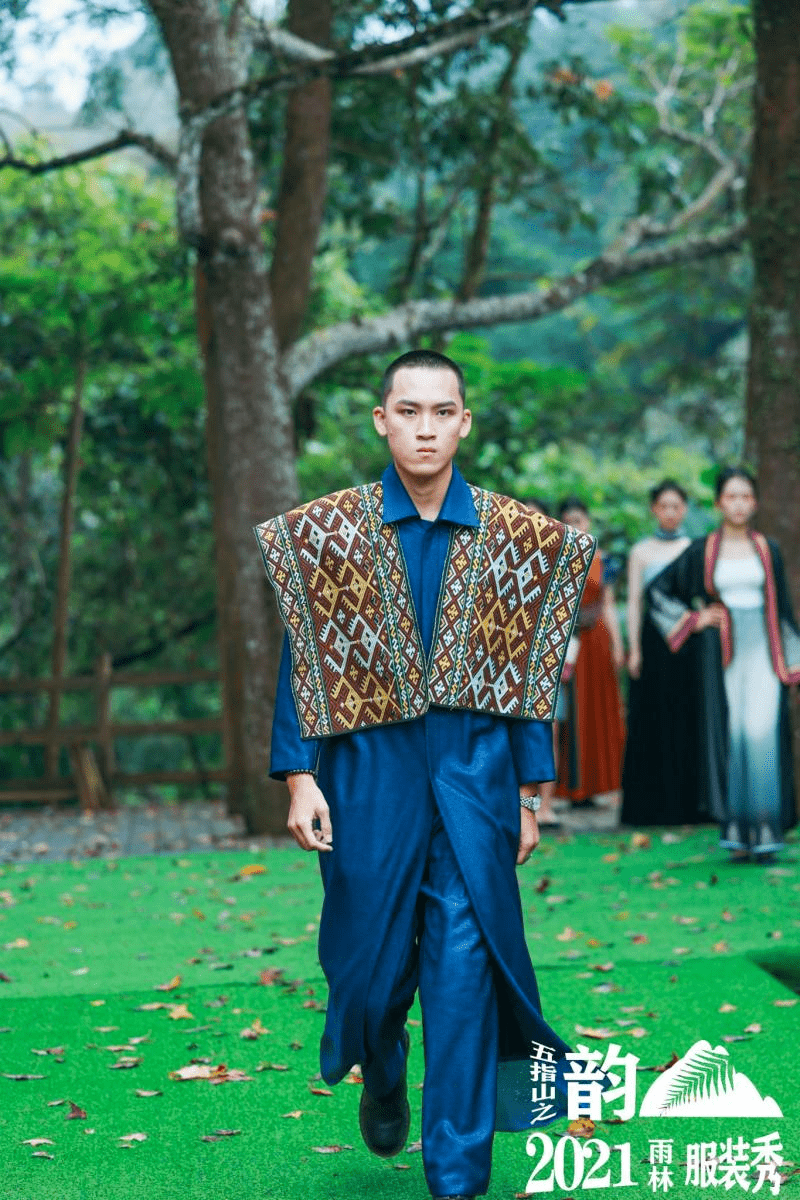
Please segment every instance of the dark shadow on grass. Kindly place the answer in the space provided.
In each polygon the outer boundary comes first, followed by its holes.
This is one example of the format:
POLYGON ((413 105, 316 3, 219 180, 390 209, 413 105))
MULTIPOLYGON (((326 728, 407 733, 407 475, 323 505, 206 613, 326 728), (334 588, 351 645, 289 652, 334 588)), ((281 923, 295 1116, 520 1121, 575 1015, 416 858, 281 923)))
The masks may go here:
POLYGON ((745 956, 752 962, 796 993, 800 994, 800 947, 777 950, 751 951, 745 956))

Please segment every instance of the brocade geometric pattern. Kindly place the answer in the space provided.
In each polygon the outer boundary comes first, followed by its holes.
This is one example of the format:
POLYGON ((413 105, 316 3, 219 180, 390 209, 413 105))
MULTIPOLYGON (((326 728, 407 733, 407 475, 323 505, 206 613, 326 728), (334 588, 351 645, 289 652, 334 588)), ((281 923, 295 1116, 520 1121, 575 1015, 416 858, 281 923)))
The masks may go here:
POLYGON ((382 522, 382 485, 377 482, 327 496, 254 527, 268 575, 275 589, 292 650, 292 685, 303 738, 326 736, 422 716, 430 705, 547 720, 553 715, 564 657, 595 546, 594 538, 540 515, 532 515, 514 499, 472 487, 479 527, 456 526, 446 561, 430 660, 426 663, 397 528, 382 522))

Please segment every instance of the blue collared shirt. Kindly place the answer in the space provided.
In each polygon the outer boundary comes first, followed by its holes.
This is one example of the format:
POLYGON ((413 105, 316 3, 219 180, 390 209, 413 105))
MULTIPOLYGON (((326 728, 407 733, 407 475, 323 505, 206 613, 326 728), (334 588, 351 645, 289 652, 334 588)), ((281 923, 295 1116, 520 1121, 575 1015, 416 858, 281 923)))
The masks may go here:
MULTIPOLYGON (((423 520, 392 463, 383 472, 383 522, 396 524, 407 570, 410 588, 425 653, 430 654, 445 563, 452 534, 457 525, 477 527, 478 519, 471 489, 454 464, 451 479, 440 510, 435 520, 423 520)), ((286 635, 281 660, 273 726, 270 774, 276 778, 284 778, 287 771, 317 770, 322 739, 302 739, 290 683, 291 657, 286 635)), ((540 782, 554 777, 551 723, 482 715, 481 719, 506 723, 516 776, 519 783, 540 782)), ((475 714, 441 709, 457 721, 473 721, 475 714)), ((336 738, 358 738, 371 731, 340 735, 336 738)), ((396 726, 381 727, 389 739, 396 726)), ((415 720, 425 723, 427 716, 415 720)))

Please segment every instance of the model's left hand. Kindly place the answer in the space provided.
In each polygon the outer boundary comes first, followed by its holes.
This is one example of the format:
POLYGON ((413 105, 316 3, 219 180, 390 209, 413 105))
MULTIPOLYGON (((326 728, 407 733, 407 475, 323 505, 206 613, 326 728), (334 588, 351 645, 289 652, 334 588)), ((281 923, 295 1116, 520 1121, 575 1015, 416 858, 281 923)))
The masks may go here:
POLYGON ((516 862, 518 866, 525 863, 540 841, 540 833, 536 814, 527 808, 520 807, 520 837, 516 862))

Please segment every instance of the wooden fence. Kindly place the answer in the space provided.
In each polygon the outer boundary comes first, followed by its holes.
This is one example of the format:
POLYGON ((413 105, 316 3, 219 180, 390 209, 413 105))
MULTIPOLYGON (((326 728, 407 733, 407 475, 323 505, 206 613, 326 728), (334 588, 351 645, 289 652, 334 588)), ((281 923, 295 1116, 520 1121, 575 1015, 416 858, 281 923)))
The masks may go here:
POLYGON ((44 774, 38 778, 0 779, 0 803, 33 803, 50 804, 78 797, 83 808, 89 810, 112 805, 114 788, 167 784, 202 784, 208 782, 226 782, 230 776, 226 767, 209 769, 154 771, 127 774, 118 770, 114 742, 119 737, 138 738, 157 734, 186 735, 205 733, 224 733, 222 715, 190 719, 125 722, 111 720, 111 693, 116 688, 149 688, 214 681, 219 683, 219 672, 214 670, 162 671, 143 673, 113 672, 109 655, 104 655, 98 661, 93 675, 56 679, 24 679, 0 680, 0 695, 49 693, 49 722, 39 729, 0 730, 0 748, 11 745, 41 745, 45 747, 44 774), (88 690, 94 694, 95 720, 91 725, 61 725, 58 719, 61 693, 88 690), (67 746, 72 773, 69 778, 59 775, 60 749, 67 746))

